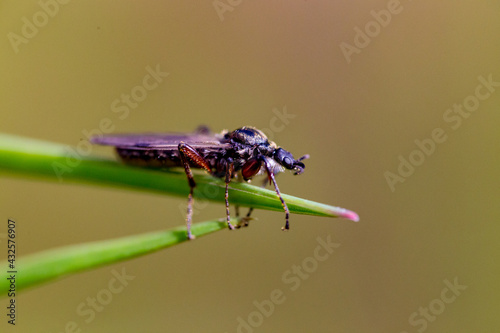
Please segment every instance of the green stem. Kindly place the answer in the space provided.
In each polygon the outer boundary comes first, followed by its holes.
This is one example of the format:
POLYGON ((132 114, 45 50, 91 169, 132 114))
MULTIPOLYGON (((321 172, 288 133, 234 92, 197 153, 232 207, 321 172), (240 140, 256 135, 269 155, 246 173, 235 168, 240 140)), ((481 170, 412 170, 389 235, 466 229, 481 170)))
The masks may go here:
MULTIPOLYGON (((11 282, 7 279, 12 273, 7 272, 16 270, 15 290, 19 291, 27 287, 46 282, 70 274, 144 255, 175 245, 182 243, 187 240, 185 225, 170 230, 153 232, 114 239, 74 245, 47 250, 17 260, 14 267, 0 265, 3 277, 0 281, 0 295, 7 295, 11 282)), ((194 236, 200 237, 219 230, 228 229, 225 221, 208 221, 194 224, 192 228, 194 236)))

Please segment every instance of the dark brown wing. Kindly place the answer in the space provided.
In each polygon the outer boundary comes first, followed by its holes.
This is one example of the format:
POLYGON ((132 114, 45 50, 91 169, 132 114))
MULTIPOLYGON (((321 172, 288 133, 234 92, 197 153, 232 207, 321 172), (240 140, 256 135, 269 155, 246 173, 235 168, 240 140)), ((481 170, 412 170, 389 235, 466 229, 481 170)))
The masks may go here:
POLYGON ((231 147, 231 145, 227 143, 221 143, 220 139, 214 135, 207 135, 195 133, 190 134, 176 133, 144 133, 142 134, 122 134, 98 136, 92 137, 90 141, 96 144, 114 146, 120 148, 137 150, 142 149, 171 150, 176 150, 181 141, 195 148, 211 150, 218 150, 227 149, 231 147))

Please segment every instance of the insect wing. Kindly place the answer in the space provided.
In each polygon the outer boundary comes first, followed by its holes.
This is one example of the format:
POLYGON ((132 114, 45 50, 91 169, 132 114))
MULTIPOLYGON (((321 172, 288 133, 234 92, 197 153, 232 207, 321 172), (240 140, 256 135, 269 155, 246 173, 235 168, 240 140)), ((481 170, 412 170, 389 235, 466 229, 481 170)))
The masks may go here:
POLYGON ((232 146, 227 143, 221 143, 219 139, 214 135, 190 134, 174 133, 170 134, 150 133, 146 133, 142 134, 120 134, 91 137, 91 142, 97 144, 114 146, 119 148, 132 149, 151 149, 172 150, 176 150, 180 142, 183 142, 195 148, 200 148, 218 150, 230 148, 232 146))

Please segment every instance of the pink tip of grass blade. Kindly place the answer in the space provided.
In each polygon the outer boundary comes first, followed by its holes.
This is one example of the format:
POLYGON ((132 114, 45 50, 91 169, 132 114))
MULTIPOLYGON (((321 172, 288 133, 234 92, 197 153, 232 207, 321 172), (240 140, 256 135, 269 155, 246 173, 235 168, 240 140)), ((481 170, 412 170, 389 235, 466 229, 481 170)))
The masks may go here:
POLYGON ((359 221, 359 217, 358 214, 352 211, 346 209, 340 208, 334 212, 339 217, 348 219, 354 222, 358 222, 359 221))

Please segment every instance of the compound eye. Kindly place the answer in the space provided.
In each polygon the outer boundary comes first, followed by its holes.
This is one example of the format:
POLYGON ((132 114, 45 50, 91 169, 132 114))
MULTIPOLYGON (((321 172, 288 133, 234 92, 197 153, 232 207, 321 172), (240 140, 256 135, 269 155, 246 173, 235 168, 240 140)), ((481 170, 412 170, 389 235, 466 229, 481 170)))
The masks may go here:
POLYGON ((256 158, 252 158, 243 165, 242 170, 242 175, 245 180, 251 179, 253 177, 258 173, 261 167, 261 162, 260 160, 256 158))
POLYGON ((289 169, 292 168, 293 168, 294 160, 291 158, 287 156, 284 157, 282 162, 285 167, 289 169))
POLYGON ((275 159, 286 168, 288 169, 292 169, 294 165, 294 160, 292 155, 288 152, 281 148, 278 148, 275 153, 275 159))

